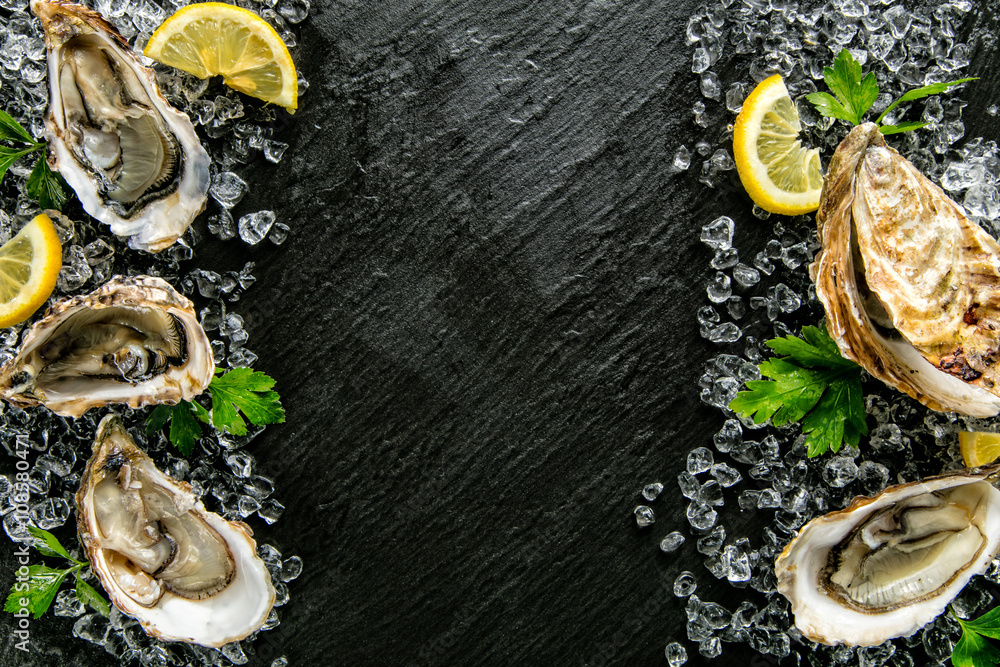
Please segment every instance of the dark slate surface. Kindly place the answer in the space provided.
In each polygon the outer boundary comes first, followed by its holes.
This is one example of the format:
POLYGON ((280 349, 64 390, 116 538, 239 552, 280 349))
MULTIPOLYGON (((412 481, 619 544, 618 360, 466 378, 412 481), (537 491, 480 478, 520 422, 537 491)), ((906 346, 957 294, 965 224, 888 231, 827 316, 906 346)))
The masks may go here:
MULTIPOLYGON (((260 160, 246 174, 252 189, 235 214, 272 206, 293 231, 284 246, 207 242, 198 265, 223 272, 256 260, 259 280, 236 308, 246 322, 258 367, 275 377, 289 415, 287 424, 271 428, 250 447, 288 509, 275 526, 253 525, 259 537, 306 562, 276 629, 260 638, 253 666, 285 654, 292 665, 662 665, 664 644, 685 639, 683 607, 667 590, 681 569, 696 571, 701 596, 732 607, 753 593, 718 584, 703 568, 691 538, 675 558, 659 554, 655 538, 686 525, 674 479, 691 447, 708 444, 723 417, 698 401, 696 379, 716 349, 698 336, 696 315, 710 271, 708 250, 697 241, 700 226, 722 213, 742 215, 742 248, 764 243, 770 231, 750 218, 748 201, 735 180, 712 193, 696 182, 696 172, 668 174, 675 149, 703 137, 689 110, 698 93, 683 29, 697 2, 439 2, 354 0, 316 3, 301 30, 295 59, 310 85, 298 112, 275 135, 292 145, 279 167, 260 160), (656 531, 639 532, 630 514, 643 483, 665 482, 656 531)), ((4 665, 111 665, 107 654, 70 636, 71 620, 48 617, 31 623, 33 653, 26 657, 12 649, 10 617, 0 617, 0 662, 4 665)), ((995 120, 982 111, 999 90, 995 38, 977 41, 973 73, 986 78, 968 95, 967 136, 996 137, 995 120)), ((777 664, 727 644, 719 664, 777 664)), ((995 35, 997 21, 985 3, 965 29, 995 35)), ((6 586, 13 568, 10 544, 4 544, 0 582, 6 586)), ((747 535, 762 519, 745 513, 735 523, 747 535)), ((692 664, 700 664, 696 646, 687 642, 692 664)))

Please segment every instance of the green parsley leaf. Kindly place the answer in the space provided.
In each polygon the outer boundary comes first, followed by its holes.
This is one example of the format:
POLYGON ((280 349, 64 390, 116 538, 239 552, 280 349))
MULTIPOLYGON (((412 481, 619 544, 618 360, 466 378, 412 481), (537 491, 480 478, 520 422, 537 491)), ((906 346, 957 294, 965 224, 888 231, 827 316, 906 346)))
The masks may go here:
POLYGON ((778 354, 793 358, 801 366, 812 368, 821 367, 834 367, 857 368, 855 363, 842 357, 834 341, 828 336, 824 330, 814 326, 805 326, 802 331, 802 339, 791 336, 773 339, 764 343, 778 354))
POLYGON ((238 436, 246 434, 246 423, 236 410, 240 411, 252 424, 259 425, 285 422, 285 416, 278 394, 271 389, 276 382, 264 373, 253 371, 248 368, 236 368, 223 375, 214 377, 209 387, 212 403, 211 422, 218 429, 238 436))
POLYGON ((954 667, 989 667, 993 665, 1000 665, 1000 651, 984 637, 976 633, 963 631, 961 638, 953 649, 951 660, 954 667))
POLYGON ((800 420, 820 399, 826 382, 822 372, 806 369, 782 359, 771 359, 758 365, 763 376, 772 378, 772 381, 764 380, 751 381, 746 384, 750 392, 740 392, 730 404, 730 409, 745 414, 752 412, 755 423, 761 423, 769 418, 777 426, 800 420))
POLYGON ((806 95, 806 98, 813 103, 819 113, 824 116, 850 121, 851 115, 840 101, 827 92, 814 92, 806 95))
MULTIPOLYGON (((828 363, 842 362, 852 366, 853 362, 842 357, 836 342, 830 337, 825 327, 809 326, 804 326, 801 333, 802 339, 818 350, 826 354, 828 363)), ((807 360, 801 356, 796 357, 803 364, 807 363, 807 360)))
POLYGON ((71 561, 73 565, 64 569, 54 569, 44 565, 34 565, 15 571, 15 580, 5 604, 4 610, 11 613, 17 613, 27 608, 37 619, 47 611, 55 597, 62 583, 70 573, 75 574, 77 595, 80 600, 106 616, 110 613, 109 603, 91 586, 81 579, 80 572, 88 564, 72 558, 56 537, 47 531, 33 527, 27 528, 34 539, 34 547, 45 556, 58 557, 71 561))
MULTIPOLYGON (((824 102, 827 111, 838 111, 838 113, 824 113, 824 107, 817 107, 821 114, 845 120, 855 125, 860 124, 864 116, 878 97, 878 87, 872 72, 862 77, 862 68, 847 49, 842 49, 835 59, 832 67, 824 68, 824 79, 841 107, 839 111, 830 106, 829 99, 824 102)), ((810 101, 815 101, 809 96, 810 101)))
POLYGON ((163 428, 168 422, 172 414, 172 409, 176 406, 162 404, 156 406, 147 418, 146 422, 145 431, 147 435, 152 435, 163 428))
POLYGON ((904 102, 911 101, 925 97, 942 93, 954 86, 979 79, 976 77, 971 77, 949 82, 942 82, 931 84, 915 89, 908 91, 900 98, 900 102, 904 102))
POLYGON ((178 448, 184 456, 189 456, 193 450, 195 444, 202 435, 202 429, 195 417, 193 405, 197 404, 185 401, 176 406, 172 412, 169 438, 178 448))
POLYGON ((38 202, 41 208, 61 210, 67 199, 67 186, 61 175, 51 170, 48 164, 44 151, 37 161, 27 180, 27 195, 38 202))
POLYGON ((915 130, 923 127, 929 124, 929 122, 912 121, 908 121, 893 125, 883 125, 879 126, 879 131, 884 135, 890 135, 915 130))
POLYGON ((16 146, 0 145, 0 181, 4 178, 11 165, 19 159, 36 151, 41 152, 26 182, 26 191, 28 196, 36 200, 43 209, 54 209, 61 210, 66 201, 69 188, 62 176, 50 169, 46 159, 46 143, 37 141, 7 112, 0 110, 0 140, 15 144, 16 146))
POLYGON ((816 327, 804 327, 801 338, 790 336, 767 341, 767 345, 782 357, 769 359, 758 366, 762 375, 770 379, 747 382, 747 391, 739 392, 728 407, 745 417, 752 417, 755 423, 761 423, 770 418, 775 427, 801 420, 808 456, 817 456, 829 450, 838 451, 844 442, 857 447, 861 435, 867 433, 860 367, 840 355, 835 343, 823 329, 816 327))
MULTIPOLYGON (((873 73, 862 75, 862 68, 847 49, 842 49, 835 59, 832 67, 824 67, 824 79, 832 94, 821 92, 810 93, 806 96, 821 115, 846 121, 859 126, 878 97, 879 89, 873 73)), ((925 126, 926 122, 902 122, 892 125, 881 125, 883 118, 900 104, 944 92, 954 86, 971 81, 976 78, 966 78, 960 80, 932 84, 908 91, 886 108, 875 121, 883 135, 888 135, 915 130, 925 126)))
POLYGON ((9 167, 22 157, 35 151, 37 148, 33 147, 22 149, 15 149, 0 145, 0 181, 4 178, 9 167))
POLYGON ((41 553, 46 556, 57 557, 61 557, 78 563, 79 562, 72 558, 56 537, 49 532, 30 525, 27 530, 35 538, 34 547, 41 553))
POLYGON ((897 100, 888 106, 876 120, 876 124, 881 124, 882 119, 897 106, 901 103, 920 99, 925 97, 942 93, 954 86, 978 79, 974 77, 957 80, 950 82, 944 82, 932 84, 911 90, 906 92, 897 100))
POLYGON ((284 422, 285 416, 278 394, 272 389, 276 381, 263 373, 246 368, 236 368, 224 374, 214 376, 208 388, 212 405, 211 413, 197 402, 180 401, 176 406, 161 405, 155 408, 146 420, 146 432, 150 435, 170 424, 169 438, 185 456, 189 456, 202 433, 202 429, 198 422, 211 423, 216 429, 238 436, 245 435, 247 431, 245 416, 252 424, 261 425, 284 422))
POLYGON ((12 141, 30 144, 34 146, 40 145, 24 128, 5 111, 0 110, 0 140, 12 141))
POLYGON ((1000 665, 1000 650, 986 638, 1000 638, 1000 608, 997 608, 972 621, 965 621, 955 616, 963 630, 961 638, 955 646, 951 657, 954 667, 990 667, 994 665, 1000 665))
POLYGON ((150 435, 161 429, 169 422, 169 439, 181 452, 185 456, 190 456, 196 443, 202 436, 202 429, 198 421, 208 422, 208 412, 199 403, 181 400, 177 405, 158 405, 147 419, 146 426, 146 433, 150 435))
POLYGON ((205 424, 210 424, 211 422, 209 411, 200 404, 196 402, 191 402, 191 405, 195 418, 199 421, 205 424))
POLYGON ((996 639, 1000 639, 1000 606, 972 621, 966 621, 958 619, 964 629, 989 637, 996 639))
POLYGON ((28 573, 26 582, 18 582, 15 576, 15 582, 4 606, 4 610, 11 613, 15 613, 26 607, 33 614, 35 619, 39 618, 47 611, 56 595, 64 579, 74 568, 58 570, 42 565, 33 565, 28 567, 28 573), (17 587, 27 585, 26 590, 20 591, 17 587), (28 603, 22 606, 22 600, 28 603))
POLYGON ((830 383, 819 402, 811 412, 802 419, 802 430, 806 437, 805 443, 808 457, 813 457, 823 454, 829 449, 835 452, 839 451, 842 441, 856 448, 859 443, 861 434, 867 433, 867 426, 864 419, 865 409, 860 383, 860 373, 855 377, 838 379, 830 383))
POLYGON ((107 618, 110 614, 110 605, 107 600, 83 579, 77 576, 76 587, 76 593, 79 600, 107 618))

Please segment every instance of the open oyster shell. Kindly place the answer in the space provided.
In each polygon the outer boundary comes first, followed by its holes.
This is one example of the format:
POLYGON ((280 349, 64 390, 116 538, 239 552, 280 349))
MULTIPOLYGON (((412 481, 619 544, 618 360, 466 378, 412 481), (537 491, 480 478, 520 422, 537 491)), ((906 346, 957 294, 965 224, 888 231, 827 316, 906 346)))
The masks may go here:
POLYGON ((854 128, 837 149, 830 164, 817 215, 822 250, 810 268, 818 296, 826 309, 828 330, 844 356, 856 361, 874 376, 934 409, 982 417, 1000 413, 1000 293, 1000 247, 994 239, 966 217, 961 208, 886 143, 874 123, 867 123, 854 128))
POLYGON ((215 648, 244 638, 261 627, 274 604, 275 593, 267 567, 258 556, 250 528, 241 522, 230 522, 206 510, 187 483, 177 481, 158 470, 148 456, 134 445, 115 414, 103 418, 96 433, 93 454, 85 469, 76 498, 79 534, 93 569, 115 606, 138 621, 149 635, 165 641, 182 641, 215 648))
POLYGON ((775 565, 778 591, 791 601, 796 627, 808 638, 819 643, 873 646, 895 637, 908 636, 941 614, 973 576, 984 572, 1000 550, 1000 491, 992 485, 1000 474, 1000 466, 967 470, 891 487, 875 497, 858 497, 845 509, 814 519, 803 527, 778 558, 775 565))
POLYGON ((0 396, 20 408, 42 404, 62 416, 78 417, 92 407, 121 402, 133 407, 190 400, 204 391, 212 379, 215 367, 210 343, 196 316, 192 303, 160 278, 146 276, 126 277, 118 276, 92 293, 59 301, 24 335, 18 356, 0 368, 0 396))
POLYGON ((50 161, 76 193, 87 213, 110 226, 114 235, 129 237, 131 246, 155 252, 164 249, 180 237, 204 206, 209 182, 209 157, 200 143, 188 116, 173 108, 159 92, 153 71, 142 66, 122 36, 98 13, 83 6, 60 0, 32 0, 31 9, 43 24, 46 38, 50 105, 45 131, 52 154, 50 161))

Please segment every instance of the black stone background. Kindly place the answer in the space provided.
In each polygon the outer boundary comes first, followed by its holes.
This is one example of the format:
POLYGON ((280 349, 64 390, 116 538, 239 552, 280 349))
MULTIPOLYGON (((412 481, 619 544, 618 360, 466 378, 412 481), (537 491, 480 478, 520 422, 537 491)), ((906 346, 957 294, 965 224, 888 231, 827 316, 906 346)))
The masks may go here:
MULTIPOLYGON (((296 115, 280 122, 275 137, 292 145, 279 166, 260 160, 243 172, 252 188, 235 215, 271 207, 292 230, 284 246, 206 240, 196 265, 222 272, 255 260, 259 279, 234 310, 245 318, 258 368, 275 377, 288 414, 287 424, 270 428, 248 448, 288 509, 273 528, 254 522, 258 537, 306 563, 276 629, 260 636, 251 666, 286 655, 291 665, 663 665, 663 646, 676 639, 687 645, 691 665, 707 663, 685 637, 683 604, 667 591, 681 569, 695 571, 701 596, 733 608, 755 593, 714 581, 694 548, 675 479, 690 448, 708 444, 723 416, 699 402, 696 382, 707 359, 722 350, 699 337, 695 312, 705 301, 710 251, 698 241, 701 226, 723 213, 736 217, 741 255, 752 256, 770 236, 769 222, 756 221, 736 178, 713 192, 696 181, 701 162, 679 176, 667 170, 678 147, 706 137, 689 110, 700 97, 684 32, 698 1, 552 1, 316 0, 292 54, 310 86, 296 115), (639 531, 631 515, 643 484, 664 482, 654 530, 639 531), (678 555, 660 554, 657 539, 675 528, 690 536, 678 555)), ((984 79, 965 92, 967 137, 997 138, 997 120, 984 110, 999 99, 996 4, 981 0, 964 29, 976 35, 972 73, 984 79)), ((0 614, 0 662, 4 665, 112 665, 108 654, 69 635, 73 619, 47 617, 31 623, 32 654, 13 650, 11 617, 0 614)), ((777 661, 728 644, 715 665, 774 665, 777 661)), ((751 538, 771 517, 742 513, 734 525, 751 538)), ((11 543, 2 540, 0 588, 6 589, 14 571, 11 543)), ((724 78, 748 80, 747 60, 730 56, 724 78)))

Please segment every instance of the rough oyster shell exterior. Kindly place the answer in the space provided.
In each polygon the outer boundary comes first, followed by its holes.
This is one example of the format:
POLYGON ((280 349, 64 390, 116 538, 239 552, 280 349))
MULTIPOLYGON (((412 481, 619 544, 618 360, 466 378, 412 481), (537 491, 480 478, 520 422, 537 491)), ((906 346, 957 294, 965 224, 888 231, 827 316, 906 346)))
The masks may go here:
MULTIPOLYGON (((90 294, 65 299, 53 305, 41 320, 35 323, 24 337, 17 356, 0 368, 0 397, 21 408, 42 405, 63 416, 79 417, 90 408, 119 403, 133 407, 190 400, 204 391, 212 379, 215 367, 210 343, 196 316, 192 303, 161 278, 146 276, 122 277, 118 276, 90 294), (183 332, 183 357, 178 365, 171 364, 160 372, 131 381, 118 377, 84 377, 74 383, 65 383, 58 387, 42 387, 35 381, 25 384, 25 366, 52 339, 71 318, 82 316, 93 319, 112 309, 130 311, 154 310, 179 323, 183 332)), ((38 369, 34 369, 36 381, 38 369)))
POLYGON ((886 143, 874 123, 867 123, 854 128, 837 149, 830 164, 817 217, 822 249, 809 269, 826 312, 828 329, 844 356, 857 362, 874 376, 935 410, 956 412, 979 417, 1000 413, 1000 302, 1000 245, 964 214, 963 209, 886 143))
POLYGON ((157 252, 175 243, 205 206, 210 178, 208 157, 188 116, 171 106, 159 91, 154 71, 142 66, 119 32, 98 13, 86 7, 61 0, 32 0, 31 8, 45 28, 50 103, 44 131, 51 150, 50 163, 73 188, 87 213, 109 226, 114 234, 128 238, 134 248, 157 252), (80 53, 91 55, 80 65, 80 53))
POLYGON ((796 627, 810 640, 829 645, 840 644, 874 646, 892 638, 910 635, 941 614, 974 575, 983 573, 1000 550, 1000 491, 992 485, 1000 472, 1000 465, 970 470, 963 470, 914 482, 889 487, 875 497, 858 497, 846 508, 814 519, 802 527, 776 560, 775 569, 778 591, 791 601, 796 627), (984 538, 982 548, 969 561, 955 564, 955 573, 935 594, 922 597, 910 603, 890 605, 876 612, 853 605, 836 591, 829 575, 831 565, 840 555, 831 555, 843 542, 852 538, 860 525, 874 515, 922 494, 940 494, 973 482, 983 482, 987 491, 980 516, 975 517, 984 538))
POLYGON ((92 456, 88 462, 76 495, 78 532, 92 568, 113 603, 124 613, 136 618, 149 635, 164 641, 181 641, 209 647, 218 647, 244 638, 260 628, 266 620, 274 603, 276 594, 267 568, 256 552, 256 545, 249 526, 241 522, 230 522, 207 510, 186 482, 175 480, 158 470, 148 456, 136 446, 121 425, 117 415, 111 414, 102 420, 96 433, 92 456), (180 596, 166 589, 153 601, 137 601, 134 591, 130 591, 131 580, 121 575, 121 556, 117 554, 113 544, 117 536, 105 533, 97 517, 102 512, 95 507, 95 487, 109 475, 116 475, 123 465, 142 469, 142 479, 158 487, 160 499, 167 498, 171 513, 189 514, 194 521, 203 522, 223 540, 234 567, 232 574, 224 588, 200 599, 180 596))

